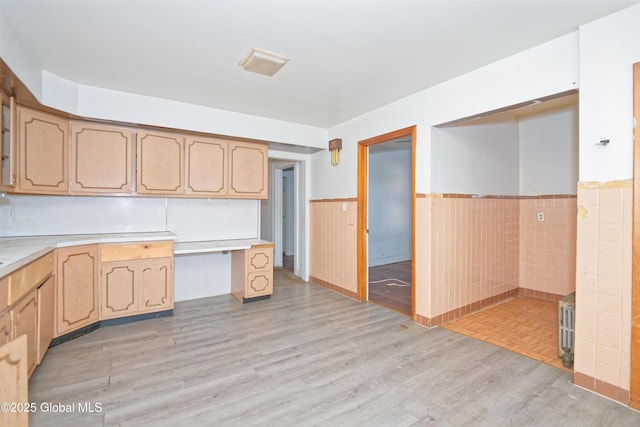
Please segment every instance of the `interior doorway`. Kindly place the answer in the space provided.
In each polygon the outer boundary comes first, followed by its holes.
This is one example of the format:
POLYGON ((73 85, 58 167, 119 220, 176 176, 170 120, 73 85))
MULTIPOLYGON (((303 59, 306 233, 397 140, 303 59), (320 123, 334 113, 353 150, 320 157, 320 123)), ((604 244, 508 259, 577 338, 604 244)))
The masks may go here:
POLYGON ((269 199, 261 201, 261 221, 260 238, 274 243, 274 267, 278 269, 287 269, 288 274, 292 273, 304 280, 308 280, 308 271, 307 246, 306 235, 308 228, 306 208, 308 201, 306 194, 307 170, 305 160, 269 159, 269 199))
POLYGON ((358 297, 362 300, 368 300, 398 311, 415 319, 415 279, 414 264, 415 242, 414 228, 415 218, 415 126, 414 126, 358 142, 358 297))

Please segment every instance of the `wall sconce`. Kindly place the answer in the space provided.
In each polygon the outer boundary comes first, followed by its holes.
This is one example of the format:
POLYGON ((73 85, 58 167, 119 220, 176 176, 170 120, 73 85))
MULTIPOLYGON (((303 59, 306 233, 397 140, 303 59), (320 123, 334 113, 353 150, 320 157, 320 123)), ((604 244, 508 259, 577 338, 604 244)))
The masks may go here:
POLYGON ((342 146, 342 139, 338 138, 337 138, 330 141, 329 142, 329 149, 331 153, 331 163, 334 167, 335 166, 339 163, 339 151, 341 150, 342 146))

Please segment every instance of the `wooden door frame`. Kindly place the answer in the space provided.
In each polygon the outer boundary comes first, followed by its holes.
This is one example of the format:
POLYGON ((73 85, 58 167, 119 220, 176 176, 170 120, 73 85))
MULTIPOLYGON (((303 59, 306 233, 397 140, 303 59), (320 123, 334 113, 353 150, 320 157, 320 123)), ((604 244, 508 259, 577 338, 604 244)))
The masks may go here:
POLYGON ((632 250, 632 291, 631 336, 630 397, 630 406, 635 409, 640 410, 640 63, 635 63, 633 67, 633 112, 635 120, 633 152, 633 179, 632 250))
POLYGON ((368 273, 367 268, 368 264, 367 255, 367 230, 368 174, 369 161, 368 148, 371 146, 394 140, 403 137, 411 136, 411 209, 412 213, 411 226, 411 318, 416 321, 416 313, 415 288, 416 284, 415 275, 415 250, 416 246, 415 225, 416 221, 415 216, 416 197, 415 186, 416 177, 415 173, 416 167, 416 125, 412 126, 363 140, 358 142, 358 173, 357 196, 357 295, 359 300, 363 301, 367 299, 367 281, 368 273))

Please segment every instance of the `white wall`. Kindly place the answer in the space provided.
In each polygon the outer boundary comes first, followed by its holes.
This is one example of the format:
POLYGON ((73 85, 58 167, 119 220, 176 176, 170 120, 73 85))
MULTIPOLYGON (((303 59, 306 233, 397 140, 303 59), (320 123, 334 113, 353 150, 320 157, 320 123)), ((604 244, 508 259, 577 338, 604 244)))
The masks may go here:
POLYGON ((632 7, 580 27, 580 74, 581 78, 580 91, 580 165, 579 178, 582 182, 623 180, 632 178, 633 140, 633 95, 632 64, 640 61, 640 4, 632 7), (606 147, 595 145, 603 137, 607 137, 612 142, 606 147))
POLYGON ((472 121, 462 125, 444 128, 432 128, 432 193, 446 193, 488 195, 518 195, 519 173, 518 125, 511 114, 503 113, 472 121))
POLYGON ((283 230, 284 234, 283 245, 283 251, 285 255, 290 256, 295 254, 295 205, 294 201, 295 191, 294 171, 292 167, 288 169, 283 170, 283 179, 284 183, 283 188, 283 230))
POLYGON ((416 171, 416 193, 428 193, 431 189, 431 127, 440 124, 575 89, 578 87, 578 33, 574 32, 420 92, 333 127, 329 129, 329 139, 342 138, 343 142, 340 164, 335 167, 331 166, 328 152, 324 151, 312 155, 311 199, 334 198, 349 198, 357 196, 357 141, 417 124, 416 171))
POLYGON ((368 227, 368 266, 374 266, 409 260, 413 257, 411 251, 412 233, 411 153, 411 149, 383 150, 375 150, 380 146, 374 146, 369 148, 368 227))
POLYGON ((129 197, 91 197, 8 195, 0 201, 0 236, 20 236, 50 234, 71 234, 160 231, 170 231, 177 235, 179 241, 258 238, 259 202, 254 200, 198 199, 180 199, 129 197))
POLYGON ((550 194, 576 194, 578 178, 578 112, 577 95, 574 95, 575 103, 546 111, 524 115, 519 118, 520 182, 519 195, 526 195, 530 196, 550 194))

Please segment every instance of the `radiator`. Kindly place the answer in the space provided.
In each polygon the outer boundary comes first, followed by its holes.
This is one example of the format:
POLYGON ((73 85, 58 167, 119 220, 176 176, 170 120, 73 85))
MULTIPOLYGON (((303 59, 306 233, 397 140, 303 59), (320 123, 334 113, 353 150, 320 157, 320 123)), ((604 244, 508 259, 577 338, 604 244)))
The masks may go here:
POLYGON ((575 292, 568 295, 559 300, 558 321, 558 325, 559 329, 558 334, 558 356, 561 357, 564 352, 564 348, 569 348, 571 353, 574 354, 575 318, 575 292))

